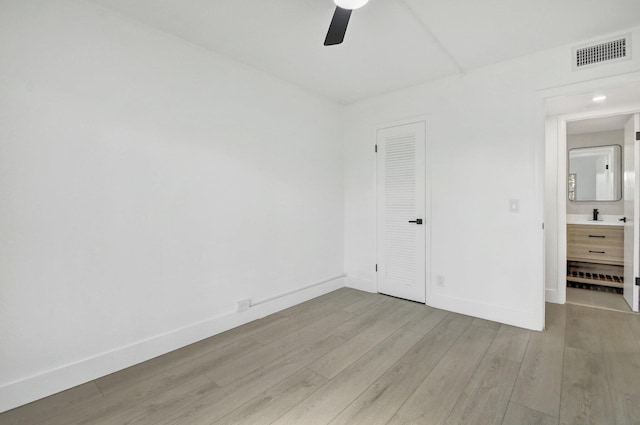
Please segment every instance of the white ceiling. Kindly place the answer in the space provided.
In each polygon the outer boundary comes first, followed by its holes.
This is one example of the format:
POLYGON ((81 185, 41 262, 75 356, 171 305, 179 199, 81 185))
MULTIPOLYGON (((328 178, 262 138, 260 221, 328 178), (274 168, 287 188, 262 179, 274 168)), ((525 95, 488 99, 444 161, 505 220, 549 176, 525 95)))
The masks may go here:
POLYGON ((601 112, 604 115, 610 115, 611 111, 617 109, 636 109, 640 95, 640 83, 632 83, 627 85, 605 88, 601 88, 596 91, 592 91, 547 99, 545 104, 547 116, 551 116, 567 114, 586 113, 596 115, 601 112), (601 102, 594 102, 593 97, 605 95, 607 100, 601 102))
POLYGON ((632 115, 628 114, 624 115, 617 115, 599 118, 588 119, 569 122, 567 124, 567 134, 573 135, 578 134, 594 133, 615 130, 623 130, 626 124, 632 115))
POLYGON ((412 0, 371 0, 368 5, 353 12, 343 45, 324 47, 323 43, 335 6, 330 0, 88 0, 278 77, 332 100, 345 104, 434 79, 561 45, 574 43, 640 24, 640 1, 636 0, 412 0))

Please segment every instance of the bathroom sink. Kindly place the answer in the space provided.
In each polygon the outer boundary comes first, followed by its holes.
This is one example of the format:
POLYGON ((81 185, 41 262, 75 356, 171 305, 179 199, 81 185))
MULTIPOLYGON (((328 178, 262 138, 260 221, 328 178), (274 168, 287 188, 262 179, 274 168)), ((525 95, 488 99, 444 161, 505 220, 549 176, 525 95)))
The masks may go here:
POLYGON ((567 224, 595 225, 608 226, 621 226, 625 223, 618 221, 624 216, 618 215, 600 215, 598 221, 592 220, 592 216, 589 214, 567 214, 567 224))

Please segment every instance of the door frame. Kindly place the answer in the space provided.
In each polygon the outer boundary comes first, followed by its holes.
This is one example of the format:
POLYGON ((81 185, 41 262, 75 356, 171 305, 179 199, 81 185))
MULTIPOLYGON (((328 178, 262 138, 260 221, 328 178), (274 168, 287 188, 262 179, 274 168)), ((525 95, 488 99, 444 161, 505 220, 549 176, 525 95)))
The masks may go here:
MULTIPOLYGON (((401 126, 420 122, 424 123, 425 131, 424 137, 425 149, 425 156, 424 160, 425 168, 425 214, 423 228, 425 243, 425 304, 430 305, 431 285, 431 221, 432 212, 431 209, 431 148, 428 136, 428 117, 425 115, 419 115, 397 120, 381 122, 374 125, 372 130, 374 143, 377 144, 377 139, 378 131, 388 128, 401 126)), ((380 264, 380 259, 378 255, 380 243, 379 238, 379 211, 378 206, 379 202, 378 193, 378 159, 376 154, 375 161, 376 165, 375 170, 375 203, 376 207, 375 216, 375 229, 376 241, 375 252, 376 264, 380 264)), ((376 272, 376 292, 379 292, 379 282, 378 275, 376 272)))
POLYGON ((640 105, 634 105, 630 107, 613 108, 594 111, 566 114, 557 116, 558 121, 557 130, 557 139, 558 143, 557 148, 558 160, 557 185, 558 215, 557 219, 558 227, 558 267, 557 271, 558 293, 562 304, 566 303, 567 282, 566 277, 567 266, 566 231, 567 220, 566 217, 567 179, 563 177, 567 175, 567 123, 575 121, 623 115, 628 115, 640 112, 640 105))
MULTIPOLYGON (((626 224, 629 220, 627 219, 624 226, 624 258, 625 268, 624 275, 625 277, 623 295, 625 300, 633 312, 639 312, 640 307, 638 297, 637 279, 639 278, 640 259, 638 239, 640 223, 640 208, 638 192, 640 188, 638 181, 638 175, 640 172, 640 164, 638 160, 640 155, 640 148, 637 143, 640 132, 640 112, 631 115, 631 119, 625 124, 625 130, 624 149, 625 155, 623 159, 624 181, 627 182, 627 177, 634 182, 632 193, 634 193, 632 202, 623 196, 625 217, 631 203, 631 210, 633 227, 626 224), (633 169, 632 177, 627 175, 627 165, 633 165, 628 169, 633 169), (625 270, 629 263, 627 259, 631 259, 631 270, 625 270), (631 135, 627 131, 627 127, 631 123, 631 135), (631 246, 631 253, 626 251, 627 246, 631 246), (633 157, 629 149, 630 145, 632 147, 633 157), (631 236, 631 241, 627 240, 627 236, 631 236), (626 278, 631 275, 631 279, 626 278), (628 288, 631 293, 627 292, 628 288)), ((623 185, 623 194, 628 193, 627 187, 623 185)))
POLYGON ((594 111, 586 111, 547 116, 547 101, 559 97, 581 95, 598 91, 612 89, 640 83, 640 72, 634 72, 589 80, 573 84, 539 89, 536 93, 535 118, 536 138, 535 142, 536 162, 536 174, 538 206, 537 213, 543 224, 544 231, 540 243, 543 270, 540 288, 542 295, 539 312, 544 325, 545 302, 564 304, 566 300, 566 200, 567 183, 564 177, 566 170, 566 121, 635 113, 640 109, 640 104, 629 104, 622 107, 602 107, 594 111), (553 256, 558 265, 549 264, 547 260, 547 247, 557 250, 557 254, 553 256), (552 135, 548 133, 547 125, 549 118, 557 119, 556 128, 552 135), (557 226, 557 234, 548 233, 548 229, 557 226), (544 239, 551 235, 550 242, 544 239), (561 138, 559 133, 565 133, 561 138))

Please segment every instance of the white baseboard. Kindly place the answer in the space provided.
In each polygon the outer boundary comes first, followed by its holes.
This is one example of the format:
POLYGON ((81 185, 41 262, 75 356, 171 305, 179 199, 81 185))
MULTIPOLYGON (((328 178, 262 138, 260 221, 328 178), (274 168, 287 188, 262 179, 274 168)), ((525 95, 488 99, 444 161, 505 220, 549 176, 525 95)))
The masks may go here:
POLYGON ((546 289, 545 292, 545 301, 550 303, 561 304, 565 304, 566 302, 566 298, 565 294, 561 294, 560 291, 554 290, 556 289, 546 289))
POLYGON ((541 331, 544 327, 544 317, 536 317, 532 312, 498 306, 466 299, 459 298, 442 295, 431 295, 426 303, 429 306, 461 314, 532 330, 541 331))
POLYGON ((227 313, 125 346, 16 381, 0 385, 0 413, 93 380, 164 354, 246 323, 253 321, 345 286, 345 275, 343 274, 263 301, 240 313, 235 312, 227 313))
POLYGON ((375 281, 358 277, 354 277, 353 275, 348 274, 345 279, 345 285, 346 287, 355 289, 371 293, 377 293, 377 286, 375 281))

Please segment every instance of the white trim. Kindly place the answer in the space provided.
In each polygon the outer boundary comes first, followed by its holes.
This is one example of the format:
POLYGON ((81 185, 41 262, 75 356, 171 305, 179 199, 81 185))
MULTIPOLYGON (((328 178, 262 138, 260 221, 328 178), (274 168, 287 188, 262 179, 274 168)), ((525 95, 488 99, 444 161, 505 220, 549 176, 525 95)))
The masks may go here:
POLYGON ((485 303, 462 298, 449 296, 435 293, 432 298, 430 306, 448 311, 514 326, 532 330, 541 331, 544 327, 544 322, 540 322, 533 312, 524 310, 517 308, 507 308, 502 306, 485 303))
POLYGON ((342 273, 342 274, 329 278, 319 282, 296 289, 291 291, 285 292, 275 296, 260 300, 251 303, 251 307, 259 305, 276 300, 276 299, 291 295, 317 286, 324 285, 324 284, 337 279, 346 277, 346 273, 342 273))
POLYGON ((566 209, 567 183, 567 179, 563 176, 567 175, 567 122, 593 118, 599 118, 611 116, 632 114, 640 112, 640 104, 625 107, 606 109, 598 111, 592 111, 568 114, 558 116, 558 164, 557 183, 558 215, 557 219, 558 225, 558 265, 557 298, 562 303, 566 303, 566 290, 567 256, 566 243, 567 235, 566 231, 567 219, 566 209))
POLYGON ((0 385, 0 413, 101 377, 145 361, 215 335, 335 290, 345 287, 345 275, 341 274, 312 285, 256 303, 250 309, 240 313, 234 312, 223 314, 127 345, 16 381, 0 385))
MULTIPOLYGON (((555 289, 546 289, 545 294, 545 298, 546 302, 558 304, 565 304, 567 300, 562 297, 563 292, 558 291, 555 289)), ((564 291, 565 296, 566 295, 566 291, 564 291)))
MULTIPOLYGON (((536 295, 538 298, 538 306, 533 312, 532 317, 528 320, 532 322, 529 328, 543 330, 545 326, 545 317, 546 313, 545 304, 546 295, 545 270, 546 265, 545 256, 545 232, 544 228, 545 224, 545 160, 546 150, 545 139, 546 121, 543 114, 536 114, 533 118, 533 123, 534 127, 533 132, 534 136, 531 142, 534 155, 534 199, 535 199, 533 211, 534 219, 534 223, 539 229, 538 236, 532 250, 531 254, 533 261, 537 262, 539 266, 535 268, 540 272, 538 278, 540 282, 536 295), (537 141, 542 139, 543 143, 537 141)), ((545 110, 544 98, 540 97, 536 99, 536 107, 543 111, 545 110)), ((517 312, 513 317, 517 317, 521 314, 517 312)))
MULTIPOLYGON (((545 300, 549 302, 564 304, 566 300, 566 201, 565 203, 566 183, 564 176, 566 169, 566 128, 564 132, 564 139, 560 141, 561 126, 566 126, 567 121, 598 117, 634 113, 640 105, 630 105, 623 107, 598 110, 550 117, 546 117, 546 101, 556 97, 578 95, 600 89, 614 88, 640 82, 640 72, 635 71, 618 75, 591 80, 582 82, 537 90, 536 135, 536 143, 545 148, 549 147, 546 132, 547 120, 551 118, 558 119, 558 131, 553 135, 557 138, 556 155, 558 162, 555 177, 556 203, 555 214, 551 214, 547 219, 556 221, 557 231, 558 262, 556 287, 547 289, 544 277, 541 285, 545 294, 545 300)), ((546 161, 542 161, 538 165, 537 175, 545 176, 546 161)), ((545 179, 537 179, 538 190, 542 190, 544 194, 545 184, 545 179)), ((544 204, 544 196, 543 194, 543 217, 545 217, 548 206, 544 204)), ((552 223, 546 222, 544 228, 549 229, 552 223)), ((544 312, 544 300, 541 307, 544 312)), ((543 243, 543 259, 545 249, 543 243)), ((545 267, 549 266, 545 262, 545 267)))
POLYGON ((557 298, 562 304, 566 303, 566 275, 567 269, 566 250, 566 214, 567 202, 565 198, 567 191, 567 186, 565 176, 567 172, 567 138, 566 121, 559 117, 557 118, 557 166, 556 183, 557 221, 557 254, 558 261, 557 265, 556 290, 557 298))
MULTIPOLYGON (((542 201, 544 226, 544 243, 543 247, 544 263, 544 277, 542 286, 544 289, 545 301, 550 302, 562 303, 557 298, 557 284, 551 288, 547 288, 553 282, 557 283, 557 277, 555 274, 550 279, 546 273, 557 273, 557 233, 556 229, 557 219, 557 213, 555 209, 557 205, 557 163, 557 131, 549 131, 555 121, 557 127, 557 118, 544 118, 544 111, 539 114, 542 124, 536 128, 543 128, 542 138, 545 152, 545 157, 543 163, 538 165, 539 172, 544 173, 544 178, 543 182, 539 183, 543 188, 544 196, 542 201), (554 174, 553 178, 550 178, 548 174, 552 168, 554 174), (548 201, 548 198, 553 194, 553 201, 548 201), (547 256, 553 257, 553 260, 547 261, 547 256), (553 214, 548 214, 548 210, 552 210, 553 214), (552 245, 552 249, 547 249, 548 245, 552 245)), ((541 103, 540 112, 545 110, 544 99, 541 98, 541 103)))
POLYGON ((362 291, 372 293, 378 293, 377 288, 376 281, 369 279, 357 277, 350 274, 349 273, 345 279, 345 287, 351 288, 362 291))

